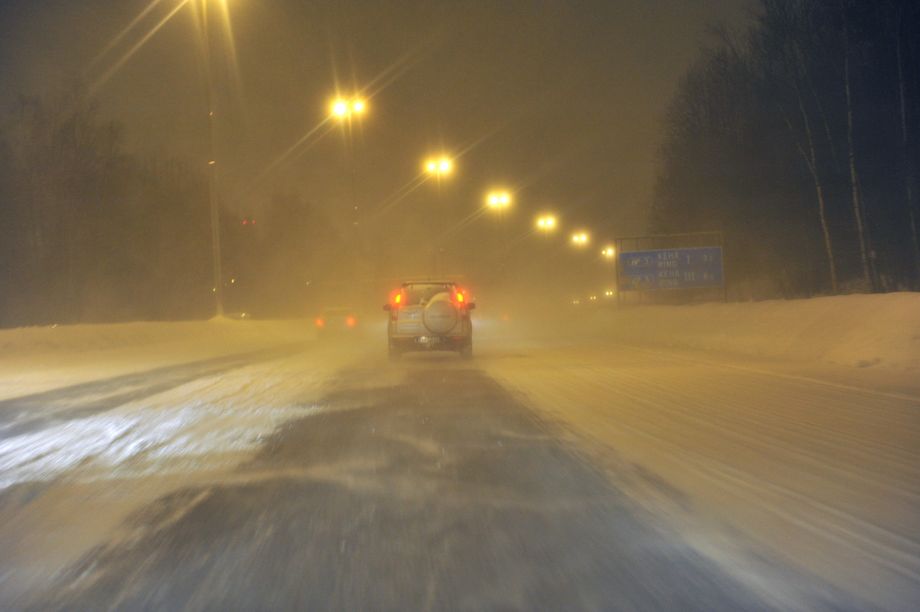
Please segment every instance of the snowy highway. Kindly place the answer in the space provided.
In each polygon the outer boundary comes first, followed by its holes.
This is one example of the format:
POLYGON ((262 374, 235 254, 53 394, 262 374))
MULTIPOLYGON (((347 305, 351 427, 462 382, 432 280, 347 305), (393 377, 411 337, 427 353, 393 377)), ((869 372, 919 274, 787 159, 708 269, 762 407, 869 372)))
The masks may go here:
POLYGON ((715 0, 455 1, 3 0, 0 14, 0 611, 477 611, 920 612, 920 0, 715 0))
POLYGON ((589 334, 557 335, 487 321, 481 328, 473 361, 439 353, 413 355, 389 363, 377 328, 343 343, 321 343, 276 332, 268 343, 228 343, 222 355, 197 353, 180 342, 121 353, 103 347, 72 364, 36 357, 4 377, 0 414, 0 601, 2 609, 808 609, 912 609, 920 594, 920 386, 854 370, 612 341, 589 334), (37 387, 28 369, 36 363, 53 364, 63 384, 37 387), (86 374, 86 360, 106 363, 98 377, 86 374), (23 396, 11 392, 17 380, 31 386, 23 396))

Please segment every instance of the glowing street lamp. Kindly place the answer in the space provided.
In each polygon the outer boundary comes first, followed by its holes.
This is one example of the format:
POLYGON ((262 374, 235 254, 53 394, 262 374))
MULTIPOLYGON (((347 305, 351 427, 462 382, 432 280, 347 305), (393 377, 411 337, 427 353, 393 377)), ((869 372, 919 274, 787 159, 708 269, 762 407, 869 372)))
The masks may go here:
POLYGON ((439 178, 450 175, 453 172, 454 164, 452 160, 446 156, 442 155, 443 156, 431 157, 425 161, 423 166, 426 173, 432 176, 439 178))
POLYGON ((549 233, 555 230, 557 225, 557 220, 555 216, 551 214, 544 214, 536 217, 535 225, 537 230, 543 233, 549 233))
MULTIPOLYGON (((210 22, 208 12, 209 0, 200 0, 200 4, 195 7, 198 14, 200 31, 202 36, 206 82, 206 105, 208 113, 208 194, 210 214, 212 274, 213 278, 212 292, 215 299, 215 312, 218 317, 224 314, 223 294, 222 257, 220 237, 220 208, 218 198, 218 173, 216 151, 214 97, 214 79, 212 61, 210 22)), ((227 32, 229 32, 229 15, 225 3, 222 8, 227 32)), ((182 2, 167 16, 167 20, 186 3, 182 2)))
POLYGON ((612 260, 615 256, 616 252, 614 247, 608 245, 601 250, 601 254, 604 258, 608 260, 612 260))
MULTIPOLYGON (((439 200, 443 197, 441 193, 441 179, 447 177, 453 173, 454 167, 454 161, 445 154, 441 154, 426 158, 422 165, 424 173, 437 180, 437 189, 439 200)), ((431 216, 431 234, 434 268, 434 274, 440 274, 443 266, 444 248, 443 244, 439 244, 436 238, 444 234, 448 228, 444 227, 446 216, 441 214, 431 216)))
POLYGON ((572 234, 571 239, 573 245, 579 248, 585 247, 590 242, 590 238, 588 233, 584 231, 579 231, 572 234))
POLYGON ((337 120, 349 120, 363 115, 367 110, 367 102, 363 99, 358 97, 346 98, 339 97, 333 100, 330 104, 330 116, 337 120))
MULTIPOLYGON (((368 103, 362 98, 356 95, 350 97, 337 97, 331 101, 329 106, 330 118, 342 124, 350 138, 353 125, 352 120, 360 119, 367 111, 368 103)), ((354 145, 352 143, 348 148, 348 153, 351 178, 351 191, 352 207, 354 214, 353 224, 357 230, 359 223, 359 209, 356 182, 357 169, 356 169, 354 145)))
POLYGON ((507 191, 499 190, 497 191, 492 191, 487 194, 485 200, 488 208, 495 211, 502 211, 510 207, 512 200, 512 195, 507 191))

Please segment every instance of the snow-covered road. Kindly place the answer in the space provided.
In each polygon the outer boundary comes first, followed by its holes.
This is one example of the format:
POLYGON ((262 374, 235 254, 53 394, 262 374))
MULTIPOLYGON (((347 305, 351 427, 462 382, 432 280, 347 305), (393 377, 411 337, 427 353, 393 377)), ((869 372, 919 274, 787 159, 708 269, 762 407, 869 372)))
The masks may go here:
POLYGON ((667 513, 689 541, 773 592, 809 587, 807 577, 791 585, 788 572, 772 572, 758 557, 765 550, 789 566, 826 579, 861 600, 885 607, 907 609, 920 595, 920 415, 920 393, 878 390, 841 382, 843 373, 773 362, 721 357, 703 353, 593 342, 531 348, 519 358, 488 359, 483 368, 500 383, 519 392, 532 405, 590 444, 585 445, 613 478, 656 513, 667 513))
POLYGON ((841 367, 626 343, 588 333, 557 334, 483 319, 478 335, 478 356, 468 363, 440 354, 410 356, 398 364, 387 363, 379 330, 333 347, 290 332, 291 323, 252 328, 180 330, 171 342, 136 342, 137 332, 74 358, 66 343, 31 353, 0 374, 0 388, 24 386, 26 393, 4 392, 0 413, 0 605, 66 608, 154 604, 200 608, 226 599, 264 564, 267 577, 296 566, 310 573, 300 582, 280 579, 267 599, 282 607, 304 601, 304 591, 328 593, 327 602, 364 606, 386 586, 386 602, 403 607, 443 607, 447 593, 472 592, 475 607, 570 601, 572 608, 657 607, 911 610, 920 593, 920 387, 908 377, 841 367), (54 365, 60 385, 28 368, 35 360, 54 365), (415 568, 426 589, 410 588, 399 564, 415 568), (444 544, 447 532, 456 557, 425 557, 444 544), (284 527, 309 515, 301 531, 281 537, 284 527), (200 585, 183 582, 193 566, 203 572, 200 585))

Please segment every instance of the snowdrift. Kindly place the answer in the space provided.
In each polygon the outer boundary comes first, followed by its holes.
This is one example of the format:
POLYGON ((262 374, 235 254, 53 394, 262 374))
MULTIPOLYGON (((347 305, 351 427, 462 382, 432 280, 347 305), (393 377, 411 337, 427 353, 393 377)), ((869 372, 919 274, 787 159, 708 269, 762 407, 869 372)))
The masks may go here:
POLYGON ((0 330, 0 398, 14 397, 49 389, 157 367, 259 350, 264 348, 310 340, 316 335, 309 321, 264 321, 215 319, 208 321, 174 322, 148 322, 34 327, 0 330))
POLYGON ((0 359, 47 353, 81 353, 129 348, 152 347, 174 344, 208 346, 218 351, 298 341, 312 337, 313 332, 309 325, 301 321, 239 321, 218 318, 207 321, 177 322, 142 322, 115 324, 97 324, 30 327, 0 330, 0 359))
POLYGON ((788 360, 820 362, 859 368, 883 368, 903 371, 920 369, 920 294, 904 292, 878 295, 849 295, 797 300, 780 300, 746 303, 717 303, 681 306, 639 306, 596 312, 589 320, 593 327, 602 329, 604 335, 626 342, 698 349, 788 360))

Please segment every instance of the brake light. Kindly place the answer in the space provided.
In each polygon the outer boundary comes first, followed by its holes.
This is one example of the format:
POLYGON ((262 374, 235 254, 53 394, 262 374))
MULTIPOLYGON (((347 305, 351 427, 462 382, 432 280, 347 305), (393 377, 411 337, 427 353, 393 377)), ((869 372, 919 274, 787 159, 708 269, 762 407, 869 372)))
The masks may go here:
POLYGON ((323 318, 319 317, 315 319, 315 324, 317 328, 323 328, 325 325, 325 321, 323 318))
POLYGON ((345 322, 347 327, 352 328, 356 326, 357 325, 357 321, 355 317, 350 315, 346 317, 345 322))
POLYGON ((456 288, 452 296, 452 299, 455 304, 459 306, 465 306, 468 301, 465 289, 461 288, 456 288))

